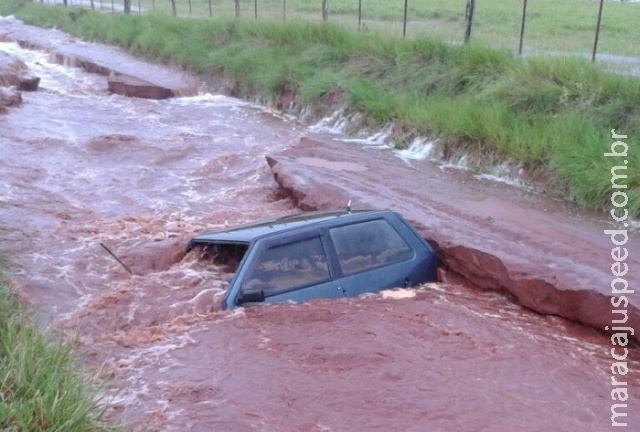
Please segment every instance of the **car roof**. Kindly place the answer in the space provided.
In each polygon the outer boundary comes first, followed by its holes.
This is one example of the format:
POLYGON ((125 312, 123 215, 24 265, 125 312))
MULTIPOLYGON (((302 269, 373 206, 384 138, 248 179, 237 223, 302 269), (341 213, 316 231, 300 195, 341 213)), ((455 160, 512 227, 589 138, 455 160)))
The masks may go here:
POLYGON ((327 221, 339 218, 343 221, 356 220, 361 219, 365 216, 380 214, 387 214, 392 212, 385 210, 366 210, 348 211, 345 210, 341 211, 319 212, 310 212, 298 214, 261 222, 249 224, 203 233, 194 237, 190 243, 211 242, 242 243, 250 243, 260 237, 277 233, 314 225, 319 225, 327 221))

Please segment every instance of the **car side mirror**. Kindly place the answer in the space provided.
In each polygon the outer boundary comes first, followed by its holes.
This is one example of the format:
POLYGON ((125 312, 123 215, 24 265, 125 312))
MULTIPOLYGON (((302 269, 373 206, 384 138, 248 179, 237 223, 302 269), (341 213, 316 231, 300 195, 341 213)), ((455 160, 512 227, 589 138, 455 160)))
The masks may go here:
POLYGON ((265 295, 263 290, 245 290, 240 293, 237 300, 237 304, 249 303, 264 302, 265 300, 265 295))

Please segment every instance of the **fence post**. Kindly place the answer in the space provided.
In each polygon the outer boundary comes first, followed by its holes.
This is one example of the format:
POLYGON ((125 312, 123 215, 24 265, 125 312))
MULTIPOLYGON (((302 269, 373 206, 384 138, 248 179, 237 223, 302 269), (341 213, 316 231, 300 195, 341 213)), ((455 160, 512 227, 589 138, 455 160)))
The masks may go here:
POLYGON ((188 0, 189 13, 189 17, 192 13, 192 1, 190 0, 188 0))
POLYGON ((361 28, 362 10, 362 0, 359 0, 358 5, 358 30, 362 29, 361 28))
POLYGON ((403 23, 403 38, 406 37, 407 16, 408 6, 408 0, 405 0, 404 3, 403 23))
POLYGON ((239 18, 240 14, 240 0, 234 0, 235 6, 235 17, 236 19, 239 18))
POLYGON ((257 20, 258 18, 258 0, 254 0, 254 19, 257 20))
POLYGON ((518 54, 522 56, 523 40, 525 28, 526 14, 527 4, 527 0, 523 0, 523 8, 521 26, 518 54))
POLYGON ((212 0, 208 0, 209 13, 209 17, 212 18, 212 0))
POLYGON ((600 0, 597 22, 595 37, 592 55, 592 62, 595 62, 599 37, 600 26, 604 0, 600 0))
POLYGON ((283 0, 282 14, 283 20, 284 21, 286 21, 286 0, 283 0))
POLYGON ((465 15, 465 21, 466 25, 465 29, 464 40, 465 43, 469 41, 471 34, 472 25, 475 6, 475 0, 467 0, 465 15))
POLYGON ((322 0, 322 17, 323 21, 327 21, 328 19, 329 9, 328 11, 329 5, 329 0, 322 0))

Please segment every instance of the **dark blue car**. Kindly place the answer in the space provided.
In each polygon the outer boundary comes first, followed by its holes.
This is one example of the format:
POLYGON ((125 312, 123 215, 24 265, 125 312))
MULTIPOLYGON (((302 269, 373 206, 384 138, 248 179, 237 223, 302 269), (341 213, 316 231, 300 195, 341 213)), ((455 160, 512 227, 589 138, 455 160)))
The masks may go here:
POLYGON ((431 247, 400 215, 391 211, 368 210, 308 213, 250 225, 201 234, 189 241, 188 250, 199 249, 202 255, 220 263, 237 263, 237 269, 225 296, 222 307, 226 309, 242 305, 291 301, 300 302, 313 298, 330 298, 351 297, 395 287, 408 287, 436 280, 436 257, 431 247))

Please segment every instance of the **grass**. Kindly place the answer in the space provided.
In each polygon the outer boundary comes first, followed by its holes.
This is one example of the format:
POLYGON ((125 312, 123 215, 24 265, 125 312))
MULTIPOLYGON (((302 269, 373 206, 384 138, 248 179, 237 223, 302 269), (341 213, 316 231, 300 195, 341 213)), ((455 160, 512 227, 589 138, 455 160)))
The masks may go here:
MULTIPOLYGON (((549 51, 560 52, 588 53, 592 50, 599 1, 591 0, 537 0, 528 2, 525 38, 525 49, 534 52, 549 51)), ((462 41, 466 1, 462 0, 408 0, 408 37, 427 37, 456 42, 462 41)), ((514 50, 518 47, 523 0, 491 0, 477 2, 472 36, 476 41, 496 47, 514 50)), ((640 26, 636 25, 640 17, 640 3, 605 1, 599 45, 601 52, 620 55, 640 56, 640 26)), ((367 29, 401 36, 404 5, 403 0, 362 0, 362 19, 367 29)), ((321 17, 321 0, 258 0, 258 19, 282 21, 284 4, 286 12, 286 18, 291 21, 319 21, 321 17)), ((355 29, 358 22, 358 0, 330 0, 330 21, 355 29)), ((209 0, 176 0, 177 12, 180 16, 209 18, 209 0)), ((234 13, 234 0, 211 0, 212 18, 233 18, 234 13)), ((170 1, 166 0, 139 0, 143 10, 171 13, 170 1)), ((254 20, 255 0, 240 0, 242 19, 254 20)), ((111 10, 111 0, 94 0, 96 5, 111 10)), ((138 0, 132 0, 133 7, 137 8, 138 0)), ((122 0, 115 0, 115 5, 122 4, 122 0)))
POLYGON ((70 346, 56 341, 55 335, 43 332, 36 327, 32 318, 0 279, 0 430, 10 432, 59 432, 106 431, 115 429, 105 425, 101 418, 101 410, 97 405, 88 377, 82 375, 74 361, 70 346))
POLYGON ((453 45, 430 38, 403 39, 377 33, 366 34, 331 24, 240 20, 176 19, 163 14, 131 16, 72 11, 30 3, 17 11, 17 15, 28 22, 44 26, 57 26, 80 37, 117 44, 131 51, 178 64, 202 74, 225 78, 238 96, 265 99, 275 104, 283 93, 296 95, 299 102, 322 111, 337 107, 324 105, 336 101, 364 114, 368 126, 377 127, 392 121, 408 139, 416 135, 438 136, 443 153, 469 152, 482 157, 486 164, 508 159, 521 164, 532 180, 545 181, 546 187, 585 207, 599 209, 610 208, 611 167, 617 161, 603 157, 612 142, 610 129, 629 134, 628 179, 629 213, 640 216, 640 151, 634 151, 640 143, 640 79, 603 72, 585 59, 561 57, 534 57, 523 59, 477 42, 465 45, 453 45))

